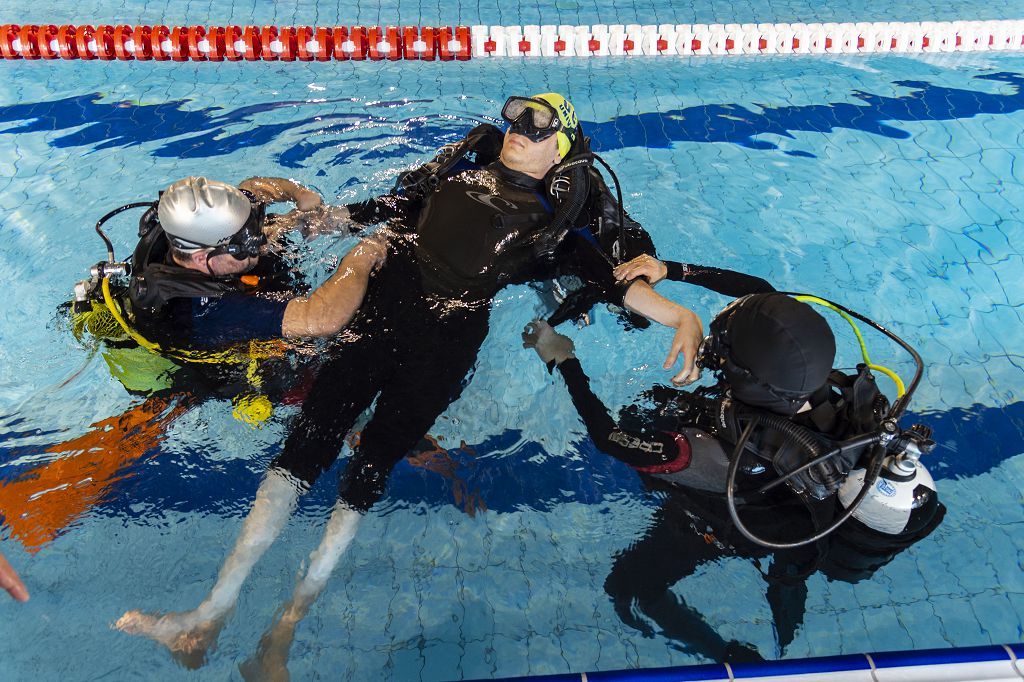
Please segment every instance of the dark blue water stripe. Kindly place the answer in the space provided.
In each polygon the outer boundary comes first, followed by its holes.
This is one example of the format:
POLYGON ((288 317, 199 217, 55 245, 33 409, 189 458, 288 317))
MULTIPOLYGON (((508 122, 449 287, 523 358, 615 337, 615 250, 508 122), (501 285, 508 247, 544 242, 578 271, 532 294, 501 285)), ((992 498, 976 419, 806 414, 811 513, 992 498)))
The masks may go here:
MULTIPOLYGON (((356 159, 373 159, 425 153, 460 137, 474 121, 440 114, 393 121, 370 112, 316 114, 336 107, 338 103, 279 102, 258 104, 230 110, 215 106, 192 110, 184 99, 155 104, 106 100, 98 93, 47 101, 0 106, 0 123, 18 124, 0 130, 0 134, 69 130, 49 142, 53 147, 128 148, 155 142, 164 142, 148 153, 154 156, 172 158, 206 158, 267 144, 289 131, 317 132, 319 142, 300 141, 278 154, 277 162, 284 167, 302 167, 337 142, 330 139, 333 132, 356 144, 330 159, 315 158, 318 166, 338 165, 356 159), (263 112, 290 108, 301 114, 296 120, 271 124, 255 123, 256 117, 263 112), (358 145, 401 136, 399 146, 358 145), (365 134, 367 120, 387 125, 365 134)), ((912 91, 897 97, 858 91, 851 93, 858 103, 843 102, 812 105, 748 107, 729 103, 701 105, 674 110, 619 116, 605 122, 582 122, 596 152, 632 147, 665 148, 679 142, 730 143, 757 150, 778 150, 778 145, 759 137, 768 134, 794 138, 794 132, 830 133, 842 128, 898 139, 910 138, 910 133, 893 125, 902 122, 963 120, 980 115, 1010 114, 1024 109, 1024 75, 1000 71, 975 77, 1012 85, 1011 93, 995 93, 941 86, 924 81, 897 81, 893 84, 912 91)), ((787 155, 814 156, 806 151, 790 150, 787 155)), ((485 112, 475 118, 487 121, 495 112, 485 112)), ((359 107, 390 107, 390 103, 376 103, 359 107)))
MULTIPOLYGON (((569 454, 582 456, 573 462, 561 453, 548 453, 539 443, 523 442, 519 431, 506 431, 466 448, 447 451, 466 493, 477 493, 489 509, 509 512, 526 506, 545 511, 567 502, 599 505, 611 497, 645 495, 640 479, 631 469, 599 451, 588 437, 580 440, 569 454), (498 457, 486 455, 497 452, 508 453, 498 457)), ((279 444, 250 459, 210 460, 204 447, 186 448, 172 454, 154 450, 129 467, 104 504, 105 513, 134 516, 133 503, 151 510, 170 509, 178 511, 244 514, 269 461, 280 452, 279 444)), ((1024 428, 1024 401, 1001 408, 977 406, 908 416, 903 420, 906 426, 918 420, 934 428, 938 449, 924 462, 937 480, 982 474, 1020 451, 1024 428)), ((451 504, 456 483, 437 474, 402 461, 390 477, 385 504, 390 506, 451 504)), ((52 444, 20 445, 20 439, 27 431, 37 436, 43 432, 27 429, 0 436, 0 463, 43 453, 52 444)), ((316 506, 332 504, 342 461, 322 477, 303 503, 316 506)), ((0 467, 0 481, 15 479, 29 471, 34 465, 0 467)))
POLYGON ((512 678, 495 678, 487 680, 486 682, 577 682, 581 682, 582 678, 581 674, 570 673, 568 674, 560 674, 537 676, 532 676, 512 678))
POLYGON ((687 667, 642 669, 638 670, 595 672, 586 674, 588 681, 601 682, 626 682, 636 680, 643 680, 647 682, 699 682, 723 680, 729 680, 728 671, 724 665, 718 664, 702 664, 687 667))
MULTIPOLYGON (((734 679, 768 678, 795 675, 827 674, 872 669, 865 654, 839 656, 819 657, 799 660, 768 661, 761 663, 731 664, 734 679)), ((1010 657, 1000 644, 976 647, 873 653, 871 657, 877 668, 913 667, 986 662, 1010 662, 1010 657)), ((724 665, 717 663, 683 667, 595 672, 586 672, 587 680, 605 682, 678 682, 728 680, 730 676, 724 665)), ((504 678, 508 681, 566 682, 582 679, 582 674, 504 678)), ((1024 645, 1010 644, 1015 653, 1024 649, 1024 645)))
POLYGON ((828 672, 845 672, 861 670, 870 670, 870 663, 864 655, 860 654, 820 657, 806 659, 770 661, 759 663, 741 663, 731 664, 735 679, 745 679, 789 675, 804 675, 828 672))

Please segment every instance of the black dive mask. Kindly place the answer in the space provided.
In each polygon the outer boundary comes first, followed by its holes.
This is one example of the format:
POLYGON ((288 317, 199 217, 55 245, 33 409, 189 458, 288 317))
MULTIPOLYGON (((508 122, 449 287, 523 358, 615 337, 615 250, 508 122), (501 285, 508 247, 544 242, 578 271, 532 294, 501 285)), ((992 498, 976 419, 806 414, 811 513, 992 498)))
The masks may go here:
POLYGON ((562 123, 554 107, 542 99, 514 96, 508 98, 502 110, 502 117, 510 126, 511 132, 521 135, 534 142, 540 142, 550 137, 562 129, 562 123))
POLYGON ((696 356, 696 364, 702 369, 707 369, 713 372, 718 371, 724 366, 728 353, 729 348, 726 331, 729 319, 734 311, 738 308, 747 297, 745 296, 735 300, 725 307, 712 321, 709 328, 709 333, 702 341, 698 348, 696 356))
POLYGON ((267 238, 262 228, 266 219, 266 205, 261 202, 253 202, 249 216, 240 230, 233 235, 228 242, 214 247, 208 258, 212 258, 218 255, 227 254, 240 261, 260 256, 260 248, 267 243, 267 238))

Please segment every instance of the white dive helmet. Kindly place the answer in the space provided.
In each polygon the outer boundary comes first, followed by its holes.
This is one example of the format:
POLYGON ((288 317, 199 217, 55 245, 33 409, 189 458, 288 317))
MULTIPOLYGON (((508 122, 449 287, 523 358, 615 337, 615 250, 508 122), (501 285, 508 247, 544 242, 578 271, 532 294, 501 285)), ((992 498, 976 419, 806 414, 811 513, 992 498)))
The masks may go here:
POLYGON ((159 200, 158 215, 160 225, 176 247, 186 250, 195 250, 205 247, 213 247, 228 242, 245 224, 252 210, 250 200, 241 190, 229 184, 200 177, 189 177, 173 183, 163 192, 159 200))

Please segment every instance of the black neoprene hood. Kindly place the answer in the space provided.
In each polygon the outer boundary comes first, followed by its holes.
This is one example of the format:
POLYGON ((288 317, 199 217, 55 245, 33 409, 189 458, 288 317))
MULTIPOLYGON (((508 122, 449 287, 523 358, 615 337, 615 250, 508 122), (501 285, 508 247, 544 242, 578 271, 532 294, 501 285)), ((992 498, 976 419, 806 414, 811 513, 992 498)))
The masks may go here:
POLYGON ((784 294, 772 293, 751 295, 743 299, 733 308, 723 313, 712 323, 713 327, 725 324, 723 340, 725 357, 723 371, 735 398, 751 405, 782 413, 792 413, 815 391, 825 383, 832 369, 835 356, 835 339, 830 327, 823 317, 808 305, 784 294))

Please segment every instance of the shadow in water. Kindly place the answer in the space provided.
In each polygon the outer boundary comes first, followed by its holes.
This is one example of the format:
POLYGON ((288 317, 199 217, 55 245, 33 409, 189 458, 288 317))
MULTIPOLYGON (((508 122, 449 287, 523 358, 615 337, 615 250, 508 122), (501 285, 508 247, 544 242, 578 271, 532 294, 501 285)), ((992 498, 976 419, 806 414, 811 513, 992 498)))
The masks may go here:
MULTIPOLYGON (((601 504, 611 497, 640 494, 643 488, 634 471, 598 451, 588 437, 575 446, 584 461, 568 461, 561 453, 549 454, 539 443, 523 441, 519 431, 505 431, 480 443, 445 449, 432 440, 429 450, 411 456, 394 468, 383 505, 390 507, 423 504, 440 507, 474 494, 477 508, 508 512, 528 508, 547 511, 566 503, 601 504), (424 453, 434 459, 446 453, 442 472, 437 465, 423 466, 424 453), (499 452, 501 456, 482 456, 499 452)), ((159 517, 169 510, 228 516, 245 515, 267 464, 278 452, 265 452, 260 460, 209 458, 205 450, 176 444, 174 452, 160 453, 160 437, 151 437, 139 442, 140 456, 105 478, 104 491, 94 491, 89 500, 102 503, 100 513, 132 518, 159 517)), ((1001 408, 980 406, 906 415, 904 425, 919 421, 933 427, 939 447, 925 462, 937 480, 983 475, 1007 459, 1024 452, 1024 402, 1016 402, 1001 408)), ((19 500, 59 498, 72 505, 81 495, 64 496, 46 467, 34 464, 0 466, 0 497, 6 488, 17 485, 19 500), (20 490, 34 480, 40 482, 38 491, 20 490)), ((340 460, 316 484, 302 505, 329 508, 335 503, 338 477, 345 460, 340 460)), ((29 448, 18 445, 8 436, 0 436, 0 463, 11 461, 15 455, 31 460, 29 448)), ((74 488, 74 451, 66 457, 52 461, 66 478, 60 485, 74 488)), ((95 467, 101 453, 92 442, 90 448, 81 448, 90 467, 95 467)), ((58 444, 37 447, 40 454, 67 451, 58 444)), ((107 432, 103 435, 112 452, 118 449, 115 434, 107 432)), ((3 518, 25 513, 25 509, 0 509, 3 518)), ((49 542, 59 529, 41 529, 49 542)), ((46 519, 60 516, 48 507, 46 519)), ((128 443, 140 438, 132 431, 128 443)), ((81 438, 70 441, 78 449, 81 438)), ((93 476, 96 472, 89 468, 83 473, 93 476)))
MULTIPOLYGON (((423 153, 460 138, 473 123, 492 119, 487 111, 475 121, 437 114, 401 119, 387 118, 390 112, 401 114, 403 102, 352 103, 348 100, 288 101, 259 104, 227 110, 217 106, 191 110, 185 98, 152 105, 105 100, 101 94, 94 93, 48 101, 0 106, 0 124, 15 124, 0 130, 0 134, 67 131, 49 141, 53 147, 126 148, 162 142, 147 153, 164 158, 204 158, 225 155, 242 148, 260 147, 291 131, 301 131, 305 140, 291 144, 275 160, 285 168, 303 167, 325 150, 334 150, 331 159, 316 158, 316 165, 335 166, 357 159, 371 160, 423 153), (300 115, 295 120, 272 123, 258 123, 260 114, 293 110, 300 115), (346 113, 336 113, 345 106, 354 109, 346 113)), ((778 150, 777 144, 759 137, 766 134, 793 138, 796 132, 829 133, 842 128, 903 140, 911 135, 892 123, 967 119, 980 115, 1010 114, 1024 109, 1024 75, 1008 72, 979 75, 975 78, 1012 85, 1011 91, 1004 94, 941 86, 924 81, 895 81, 895 85, 911 90, 907 94, 893 97, 858 91, 851 93, 858 101, 812 105, 748 107, 729 103, 699 105, 675 110, 619 116, 605 122, 582 122, 596 152, 633 147, 666 148, 678 142, 730 143, 757 150, 778 150)), ((812 157, 807 151, 791 150, 785 154, 812 157)))

